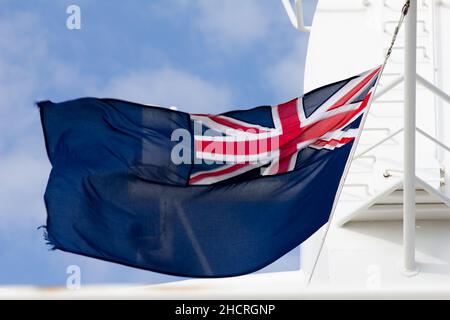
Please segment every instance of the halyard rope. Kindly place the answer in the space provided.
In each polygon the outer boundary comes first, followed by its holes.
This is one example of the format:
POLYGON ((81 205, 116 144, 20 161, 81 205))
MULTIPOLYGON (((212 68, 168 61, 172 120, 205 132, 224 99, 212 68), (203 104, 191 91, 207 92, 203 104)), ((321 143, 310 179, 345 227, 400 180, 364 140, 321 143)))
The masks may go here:
MULTIPOLYGON (((372 97, 373 97, 377 88, 383 72, 391 54, 399 32, 401 27, 408 12, 410 5, 410 0, 407 0, 402 8, 400 16, 391 41, 390 45, 386 53, 383 64, 381 66, 377 81, 374 87, 373 93, 372 97)), ((325 231, 316 257, 310 274, 308 278, 307 285, 310 284, 315 271, 329 231, 334 214, 335 208, 340 195, 341 190, 343 181, 341 181, 341 185, 335 198, 332 209, 330 217, 325 228, 325 231)), ((369 111, 370 105, 369 105, 366 112, 363 120, 361 124, 361 129, 358 136, 355 140, 355 145, 358 141, 364 125, 365 119, 369 111)), ((348 164, 343 174, 343 178, 345 179, 349 166, 348 164)), ((353 158, 353 151, 349 158, 353 158)), ((356 144, 355 146, 354 149, 356 149, 356 144)), ((373 101, 373 98, 370 100, 373 101)))

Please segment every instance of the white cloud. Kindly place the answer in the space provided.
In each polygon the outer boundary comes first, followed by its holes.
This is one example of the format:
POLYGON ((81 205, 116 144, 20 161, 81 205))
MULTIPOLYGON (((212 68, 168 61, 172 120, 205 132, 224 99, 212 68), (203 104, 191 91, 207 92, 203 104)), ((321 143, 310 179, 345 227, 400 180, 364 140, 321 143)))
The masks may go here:
MULTIPOLYGON (((39 73, 48 60, 48 50, 44 35, 39 31, 40 23, 39 19, 30 13, 18 12, 12 12, 5 18, 0 20, 0 135, 0 217, 2 221, 1 226, 5 228, 12 228, 11 224, 27 224, 32 223, 36 226, 45 221, 45 214, 43 200, 43 194, 50 167, 46 157, 38 111, 34 104, 34 99, 39 86, 39 73)), ((52 79, 53 71, 49 70, 46 74, 48 78, 52 79)))
POLYGON ((286 53, 286 55, 282 56, 277 63, 267 69, 266 74, 268 81, 275 93, 275 96, 283 101, 291 99, 302 94, 303 90, 303 74, 306 51, 305 39, 306 35, 301 35, 299 39, 293 44, 293 48, 286 53))
MULTIPOLYGON (((154 17, 170 20, 172 24, 184 28, 185 33, 192 32, 201 34, 209 46, 224 52, 235 54, 237 50, 249 48, 257 42, 266 39, 268 34, 274 29, 274 16, 271 11, 274 7, 273 3, 267 1, 253 0, 223 0, 219 1, 207 0, 164 0, 166 1, 156 2, 151 4, 147 7, 154 17), (180 26, 180 21, 189 16, 193 20, 187 25, 180 26)), ((277 3, 275 4, 281 6, 281 4, 277 3)))
POLYGON ((17 138, 23 135, 30 135, 29 129, 39 125, 39 117, 34 106, 36 99, 50 98, 39 96, 50 87, 51 91, 66 90, 73 88, 88 87, 91 79, 83 79, 75 67, 69 63, 54 58, 49 49, 46 31, 41 20, 35 15, 24 12, 11 12, 6 19, 0 19, 0 98, 2 102, 0 106, 0 136, 0 151, 17 138))
POLYGON ((180 111, 191 112, 219 112, 225 110, 231 103, 231 95, 228 89, 222 86, 211 83, 195 75, 185 72, 170 68, 165 68, 155 71, 144 71, 134 72, 111 80, 107 86, 99 90, 98 96, 117 98, 147 104, 165 106, 176 106, 180 111))
POLYGON ((251 46, 256 41, 262 40, 270 30, 271 22, 271 15, 268 11, 268 6, 263 5, 261 1, 253 0, 224 0, 219 2, 208 0, 198 0, 197 2, 200 13, 196 25, 199 31, 202 32, 210 44, 221 46, 232 46, 228 49, 233 52, 237 49, 251 46))
MULTIPOLYGON (((10 223, 16 223, 20 224, 32 222, 37 226, 45 221, 43 197, 43 193, 50 168, 50 165, 44 156, 33 150, 26 152, 27 150, 15 150, 7 154, 3 154, 0 160, 0 175, 1 179, 0 190, 0 214, 3 218, 2 228, 5 224, 11 227, 10 223)), ((38 143, 39 147, 45 148, 44 143, 38 143)), ((35 139, 29 139, 36 143, 35 139)), ((27 148, 17 148, 21 149, 27 148)))

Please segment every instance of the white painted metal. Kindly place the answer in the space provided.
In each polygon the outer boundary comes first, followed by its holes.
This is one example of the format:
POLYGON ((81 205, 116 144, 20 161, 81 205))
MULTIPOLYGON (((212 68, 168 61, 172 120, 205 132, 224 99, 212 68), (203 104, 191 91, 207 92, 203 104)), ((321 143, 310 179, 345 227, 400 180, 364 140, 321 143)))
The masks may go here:
POLYGON ((437 96, 443 100, 448 103, 450 103, 450 95, 440 89, 433 84, 429 81, 423 77, 421 75, 417 74, 417 81, 426 88, 432 92, 437 96))
POLYGON ((380 90, 378 90, 375 94, 374 99, 377 99, 384 95, 390 91, 395 87, 404 81, 404 76, 402 75, 400 76, 384 87, 380 90))
MULTIPOLYGON (((365 210, 361 210, 357 216, 351 221, 401 221, 403 209, 403 203, 398 204, 375 204, 365 210)), ((446 205, 442 203, 432 203, 428 204, 416 204, 416 220, 438 220, 440 221, 448 219, 450 215, 450 208, 446 205)))
POLYGON ((439 147, 437 148, 441 148, 448 152, 450 152, 450 147, 449 147, 443 143, 433 137, 421 129, 420 128, 416 128, 417 132, 418 132, 425 137, 436 144, 439 147))
MULTIPOLYGON (((367 282, 367 288, 360 288, 352 286, 340 287, 327 285, 318 287, 306 287, 301 283, 305 276, 294 272, 282 272, 284 273, 260 274, 234 278, 185 280, 177 282, 154 285, 100 285, 84 286, 78 290, 70 290, 63 288, 53 288, 21 287, 0 289, 0 299, 33 299, 41 300, 60 299, 64 300, 87 299, 113 299, 166 300, 234 300, 239 299, 250 300, 295 299, 306 300, 310 299, 327 300, 344 300, 355 299, 359 300, 372 299, 450 299, 450 289, 442 284, 434 285, 398 286, 386 289, 382 287, 378 281, 379 277, 374 277, 367 282)), ((370 269, 376 272, 376 268, 370 269)))
POLYGON ((295 9, 293 9, 290 0, 282 0, 282 3, 291 22, 294 27, 298 30, 302 32, 310 32, 310 27, 305 26, 304 23, 304 18, 302 0, 295 0, 295 9))
POLYGON ((78 290, 70 290, 63 288, 53 288, 21 287, 0 289, 0 299, 33 299, 41 300, 60 299, 64 300, 87 299, 111 299, 166 300, 232 300, 241 299, 248 300, 297 299, 304 300, 313 299, 324 300, 355 299, 359 300, 372 299, 450 299, 450 288, 441 285, 418 285, 414 287, 398 286, 387 289, 381 288, 376 276, 373 281, 368 281, 368 288, 322 286, 318 287, 306 287, 301 283, 305 276, 294 272, 282 272, 284 273, 260 274, 234 278, 185 280, 177 282, 154 285, 100 285, 84 286, 78 290))
MULTIPOLYGON (((450 275, 429 270, 421 251, 424 241, 432 241, 430 237, 424 240, 422 232, 417 231, 418 243, 417 257, 422 271, 432 273, 427 275, 421 273, 412 278, 404 278, 398 270, 403 251, 402 224, 399 206, 385 210, 380 210, 379 204, 388 204, 394 202, 393 193, 403 193, 403 152, 404 142, 401 136, 404 98, 402 82, 404 69, 405 29, 402 28, 391 60, 386 69, 368 120, 368 127, 388 127, 397 135, 392 137, 383 132, 364 131, 358 151, 361 156, 354 160, 347 180, 349 184, 369 183, 374 193, 369 197, 363 188, 344 188, 337 210, 336 223, 329 234, 325 250, 314 283, 325 282, 343 286, 352 283, 364 285, 365 270, 374 264, 381 269, 384 287, 400 283, 419 283, 426 278, 430 281, 449 281, 450 275), (348 226, 358 220, 365 220, 357 234, 348 226), (382 177, 387 168, 393 174, 387 178, 382 177), (386 222, 374 224, 371 220, 383 220, 389 218, 386 222), (353 242, 360 245, 357 252, 352 249, 353 242), (399 236, 400 240, 394 245, 390 240, 399 236), (369 241, 368 236, 376 237, 377 241, 369 241), (396 217, 385 215, 390 210, 396 217), (345 237, 337 238, 336 233, 342 233, 345 237), (365 233, 363 228, 371 229, 370 233, 365 233), (396 223, 396 229, 387 226, 396 223), (337 226, 346 224, 342 229, 337 226)), ((305 91, 348 76, 353 72, 375 65, 381 61, 387 44, 392 36, 393 22, 386 27, 388 32, 383 31, 387 21, 396 21, 403 2, 395 0, 378 1, 370 0, 365 10, 361 10, 361 0, 347 1, 347 8, 341 9, 334 0, 320 0, 314 19, 314 27, 311 34, 305 76, 305 91), (333 60, 325 59, 329 51, 333 51, 333 60), (357 39, 367 39, 362 47, 357 39)), ((436 229, 435 247, 439 248, 443 237, 441 225, 450 218, 443 204, 448 204, 449 189, 446 185, 439 187, 439 163, 435 158, 435 141, 420 134, 417 138, 418 147, 416 176, 427 188, 429 205, 419 205, 418 218, 433 221, 426 226, 436 229)), ((418 23, 420 28, 417 35, 418 56, 417 69, 423 78, 432 83, 433 77, 433 47, 431 42, 431 1, 418 1, 418 23)), ((433 106, 433 95, 422 86, 417 86, 417 122, 424 131, 433 133, 435 126, 435 114, 433 106)), ((301 254, 302 266, 306 273, 310 268, 310 261, 318 247, 320 235, 315 235, 303 245, 301 254)), ((420 188, 415 190, 418 201, 424 201, 422 183, 417 183, 420 188)), ((444 36, 443 56, 448 52, 447 41, 444 36)), ((450 10, 442 9, 440 14, 450 18, 450 10)), ((444 72, 450 66, 444 64, 442 74, 449 74, 444 72)), ((446 174, 442 169, 441 177, 446 174)), ((444 122, 448 123, 449 116, 444 122)))
POLYGON ((355 160, 359 158, 360 158, 376 148, 384 143, 389 140, 390 140, 396 136, 404 130, 403 128, 398 129, 398 130, 374 144, 370 147, 358 154, 352 159, 355 160))
POLYGON ((404 192, 403 217, 403 243, 404 247, 403 258, 403 267, 406 274, 417 273, 417 266, 415 260, 415 177, 415 167, 416 163, 415 159, 416 141, 415 137, 416 119, 416 94, 417 34, 417 0, 411 0, 408 15, 406 16, 405 29, 405 38, 404 91, 404 173, 403 188, 404 192))
MULTIPOLYGON (((433 76, 434 85, 441 89, 443 84, 442 63, 442 57, 441 34, 441 28, 440 9, 441 5, 440 1, 432 1, 431 5, 432 9, 432 22, 433 20, 432 28, 433 44, 434 48, 433 53, 433 64, 434 78, 433 76)), ((442 101, 439 96, 435 95, 434 99, 435 113, 435 136, 437 140, 442 140, 444 136, 444 119, 443 106, 442 101)), ((436 156, 440 163, 443 163, 444 155, 441 149, 437 147, 436 150, 436 156)))

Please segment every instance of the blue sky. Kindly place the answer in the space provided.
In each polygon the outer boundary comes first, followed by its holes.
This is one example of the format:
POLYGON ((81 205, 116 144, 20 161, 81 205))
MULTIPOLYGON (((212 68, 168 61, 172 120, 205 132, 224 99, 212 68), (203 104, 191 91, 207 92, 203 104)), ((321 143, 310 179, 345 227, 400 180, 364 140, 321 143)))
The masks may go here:
MULTIPOLYGON (((291 25, 279 0, 132 0, 128 1, 108 0, 33 0, 0 0, 0 158, 0 284, 25 284, 55 286, 65 285, 68 265, 78 265, 81 269, 81 284, 98 283, 156 283, 176 280, 180 278, 139 270, 58 251, 50 251, 37 227, 45 223, 46 216, 43 197, 50 166, 46 156, 38 112, 33 102, 45 99, 60 101, 86 96, 113 97, 143 103, 178 107, 181 111, 215 113, 283 102, 301 94, 303 86, 303 73, 307 44, 307 35, 296 31, 291 25), (66 29, 66 7, 76 3, 81 9, 81 30, 66 29)), ((268 271, 297 269, 299 264, 299 250, 295 250, 263 270, 268 271)), ((305 0, 306 24, 310 24, 317 0, 305 0)))

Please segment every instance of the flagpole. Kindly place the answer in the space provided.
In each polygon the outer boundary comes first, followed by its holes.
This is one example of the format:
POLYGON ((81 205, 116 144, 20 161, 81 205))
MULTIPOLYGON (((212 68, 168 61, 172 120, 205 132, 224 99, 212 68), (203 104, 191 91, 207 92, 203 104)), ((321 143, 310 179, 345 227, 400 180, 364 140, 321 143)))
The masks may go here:
POLYGON ((403 191, 404 195, 403 218, 403 271, 405 275, 410 276, 417 274, 418 270, 415 259, 415 182, 416 178, 415 169, 415 149, 416 141, 415 137, 416 125, 416 65, 417 31, 417 0, 411 0, 408 14, 406 17, 405 39, 404 88, 404 178, 403 191))

